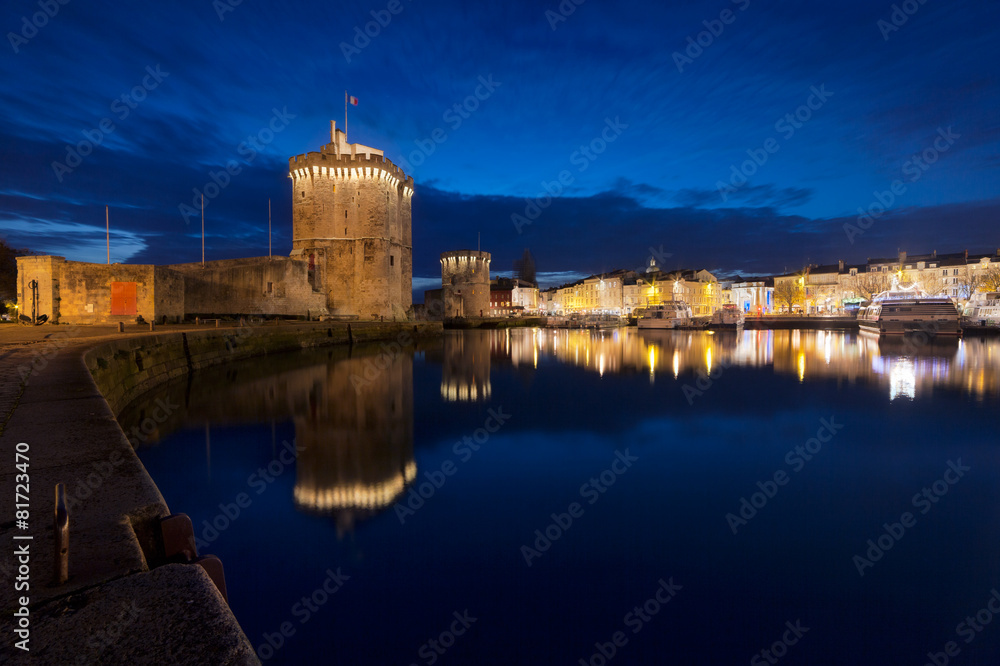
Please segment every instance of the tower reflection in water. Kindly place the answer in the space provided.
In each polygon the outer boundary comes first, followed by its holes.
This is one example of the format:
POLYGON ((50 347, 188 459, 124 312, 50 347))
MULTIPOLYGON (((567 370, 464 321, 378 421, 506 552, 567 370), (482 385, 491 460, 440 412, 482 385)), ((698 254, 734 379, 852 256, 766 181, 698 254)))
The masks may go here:
POLYGON ((302 510, 334 515, 341 531, 352 529, 357 520, 373 515, 392 505, 417 474, 413 454, 413 357, 410 349, 398 354, 345 359, 307 369, 297 378, 293 416, 299 453, 296 466, 295 503, 302 510), (377 377, 372 378, 371 364, 378 368, 377 377))
POLYGON ((448 402, 473 402, 489 399, 491 395, 490 368, 491 342, 497 339, 497 331, 472 330, 463 332, 455 331, 447 331, 443 339, 441 397, 448 402))

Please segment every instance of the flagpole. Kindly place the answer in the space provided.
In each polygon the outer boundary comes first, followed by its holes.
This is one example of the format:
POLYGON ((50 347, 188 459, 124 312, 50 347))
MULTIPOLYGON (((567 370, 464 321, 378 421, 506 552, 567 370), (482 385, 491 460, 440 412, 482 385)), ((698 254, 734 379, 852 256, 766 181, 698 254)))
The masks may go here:
POLYGON ((108 207, 106 204, 106 227, 107 249, 107 263, 110 264, 110 243, 109 220, 109 216, 108 207))
POLYGON ((269 235, 269 261, 271 258, 272 252, 271 229, 271 200, 269 197, 268 204, 269 219, 268 221, 269 227, 268 225, 269 232, 268 237, 269 235))
POLYGON ((201 206, 202 246, 202 263, 203 269, 205 264, 205 244, 204 221, 204 195, 202 195, 201 200, 201 206))
POLYGON ((345 120, 344 127, 345 139, 346 141, 347 129, 347 125, 348 97, 347 90, 345 90, 345 120))

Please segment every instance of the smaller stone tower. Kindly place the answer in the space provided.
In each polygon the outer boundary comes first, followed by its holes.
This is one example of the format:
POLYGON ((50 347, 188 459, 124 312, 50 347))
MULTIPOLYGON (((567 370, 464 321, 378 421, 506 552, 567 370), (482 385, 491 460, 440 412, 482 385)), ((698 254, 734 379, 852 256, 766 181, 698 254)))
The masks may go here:
POLYGON ((442 297, 444 304, 444 314, 445 318, 460 317, 476 317, 487 316, 490 306, 490 271, 491 253, 482 251, 460 250, 441 253, 442 279, 442 297))

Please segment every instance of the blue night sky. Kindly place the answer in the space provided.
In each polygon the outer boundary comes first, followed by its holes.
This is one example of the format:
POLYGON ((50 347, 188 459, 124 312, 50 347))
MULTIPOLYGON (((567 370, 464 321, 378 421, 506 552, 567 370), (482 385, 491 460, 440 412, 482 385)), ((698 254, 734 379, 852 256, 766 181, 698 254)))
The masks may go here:
POLYGON ((1000 3, 909 0, 895 15, 892 2, 599 2, 555 2, 270 2, 243 0, 127 4, 71 0, 37 30, 30 24, 39 0, 8 0, 0 11, 3 32, 0 146, 0 236, 15 246, 83 261, 105 261, 104 205, 110 205, 113 262, 169 263, 200 260, 200 220, 181 213, 232 159, 240 170, 205 207, 209 259, 267 254, 267 198, 272 198, 275 253, 286 254, 292 245, 287 157, 316 149, 329 140, 329 120, 342 124, 344 89, 360 99, 349 115, 349 140, 380 148, 416 178, 413 231, 415 289, 439 279, 439 252, 482 244, 499 272, 530 247, 541 273, 568 276, 641 266, 655 247, 667 268, 696 267, 747 274, 896 253, 996 249, 1000 187, 1000 3), (849 238, 843 224, 852 222, 898 179, 897 195, 863 233, 849 238), (564 183, 529 225, 514 223, 562 175, 564 183), (374 13, 389 22, 372 38, 357 38, 374 13), (79 143, 89 154, 76 161, 68 151, 79 143))

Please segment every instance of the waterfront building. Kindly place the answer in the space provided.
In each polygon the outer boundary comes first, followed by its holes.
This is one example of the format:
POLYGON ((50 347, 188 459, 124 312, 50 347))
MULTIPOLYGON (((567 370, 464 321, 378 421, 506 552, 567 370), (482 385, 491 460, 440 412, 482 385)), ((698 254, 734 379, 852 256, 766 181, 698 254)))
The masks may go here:
POLYGON ((490 309, 490 268, 491 256, 489 252, 466 250, 460 250, 441 253, 440 258, 442 274, 442 297, 445 318, 464 317, 487 317, 490 309))
POLYGON ((288 174, 292 189, 292 249, 289 256, 268 256, 172 264, 163 266, 69 261, 59 256, 18 256, 17 296, 22 312, 48 316, 49 321, 70 324, 133 323, 138 317, 148 321, 179 321, 188 317, 240 315, 315 316, 327 315, 348 319, 405 319, 410 315, 412 303, 412 258, 411 203, 414 181, 375 148, 347 142, 346 134, 331 122, 331 141, 316 152, 290 157, 288 174))
POLYGON ((751 280, 746 280, 738 278, 732 282, 731 290, 733 303, 745 313, 756 315, 767 315, 774 313, 774 278, 762 278, 751 280))

